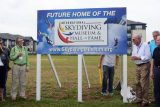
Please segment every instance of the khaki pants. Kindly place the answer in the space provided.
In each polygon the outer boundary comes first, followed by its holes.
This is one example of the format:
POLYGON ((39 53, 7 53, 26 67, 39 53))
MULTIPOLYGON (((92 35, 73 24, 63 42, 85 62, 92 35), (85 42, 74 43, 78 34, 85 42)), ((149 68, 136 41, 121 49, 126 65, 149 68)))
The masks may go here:
POLYGON ((12 98, 16 98, 17 94, 17 88, 19 84, 19 94, 21 97, 25 96, 26 81, 26 65, 20 66, 15 64, 13 65, 12 74, 12 93, 11 91, 12 98))
POLYGON ((137 99, 143 102, 144 103, 148 103, 148 99, 149 89, 149 72, 150 64, 148 63, 146 64, 142 64, 144 65, 138 66, 136 68, 136 93, 137 99))

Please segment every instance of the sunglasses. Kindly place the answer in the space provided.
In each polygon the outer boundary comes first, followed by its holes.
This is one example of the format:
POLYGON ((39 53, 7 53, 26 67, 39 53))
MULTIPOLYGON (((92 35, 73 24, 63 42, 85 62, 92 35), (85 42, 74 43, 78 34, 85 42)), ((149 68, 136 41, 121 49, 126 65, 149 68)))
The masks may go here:
POLYGON ((132 39, 132 41, 135 41, 135 39, 132 39))

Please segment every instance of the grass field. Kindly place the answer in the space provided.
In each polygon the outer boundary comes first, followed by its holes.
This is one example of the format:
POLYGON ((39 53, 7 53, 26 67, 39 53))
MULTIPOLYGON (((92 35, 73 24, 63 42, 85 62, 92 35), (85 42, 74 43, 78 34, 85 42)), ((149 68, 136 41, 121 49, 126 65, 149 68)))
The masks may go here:
MULTIPOLYGON (((28 98, 29 99, 25 100, 18 98, 16 102, 11 101, 10 95, 11 87, 11 71, 9 72, 7 84, 7 97, 6 102, 0 102, 0 107, 137 107, 137 105, 133 104, 124 104, 121 97, 119 92, 118 91, 114 91, 114 96, 112 97, 105 97, 100 95, 101 89, 99 82, 98 72, 98 68, 99 56, 85 56, 85 59, 89 76, 89 78, 91 83, 91 87, 92 88, 88 89, 87 82, 83 71, 83 103, 77 103, 77 56, 52 56, 53 60, 61 82, 62 84, 62 88, 59 88, 58 85, 55 80, 53 73, 52 73, 50 64, 49 64, 47 56, 42 56, 42 70, 41 97, 42 97, 41 101, 37 102, 35 101, 36 91, 36 56, 32 54, 29 58, 30 64, 30 70, 27 74, 27 94, 28 98)), ((134 87, 135 73, 135 66, 131 60, 130 61, 130 57, 128 57, 128 85, 134 87)), ((120 77, 120 65, 117 70, 115 72, 114 84, 115 84, 119 81, 120 77)), ((150 96, 152 99, 152 82, 151 80, 150 91, 150 96)), ((150 107, 154 106, 151 103, 150 107)))

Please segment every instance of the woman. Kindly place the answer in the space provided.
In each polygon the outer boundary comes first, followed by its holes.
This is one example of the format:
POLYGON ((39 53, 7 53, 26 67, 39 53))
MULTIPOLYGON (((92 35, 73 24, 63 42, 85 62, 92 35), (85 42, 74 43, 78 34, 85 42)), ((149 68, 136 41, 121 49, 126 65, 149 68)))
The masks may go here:
POLYGON ((4 97, 3 93, 4 95, 4 90, 6 85, 7 75, 8 70, 9 66, 9 56, 8 58, 9 54, 9 50, 3 46, 3 43, 1 37, 0 39, 0 101, 5 101, 4 97))

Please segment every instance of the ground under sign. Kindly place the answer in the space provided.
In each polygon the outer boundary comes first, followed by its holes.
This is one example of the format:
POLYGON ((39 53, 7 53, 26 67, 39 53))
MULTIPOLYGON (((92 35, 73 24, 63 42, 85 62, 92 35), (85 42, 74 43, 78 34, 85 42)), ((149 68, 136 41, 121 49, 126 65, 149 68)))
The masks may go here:
POLYGON ((89 8, 87 9, 75 9, 53 10, 39 10, 38 13, 38 31, 37 29, 38 34, 37 39, 38 43, 37 48, 37 53, 40 54, 109 54, 126 54, 127 52, 127 37, 126 16, 126 8, 89 8))

